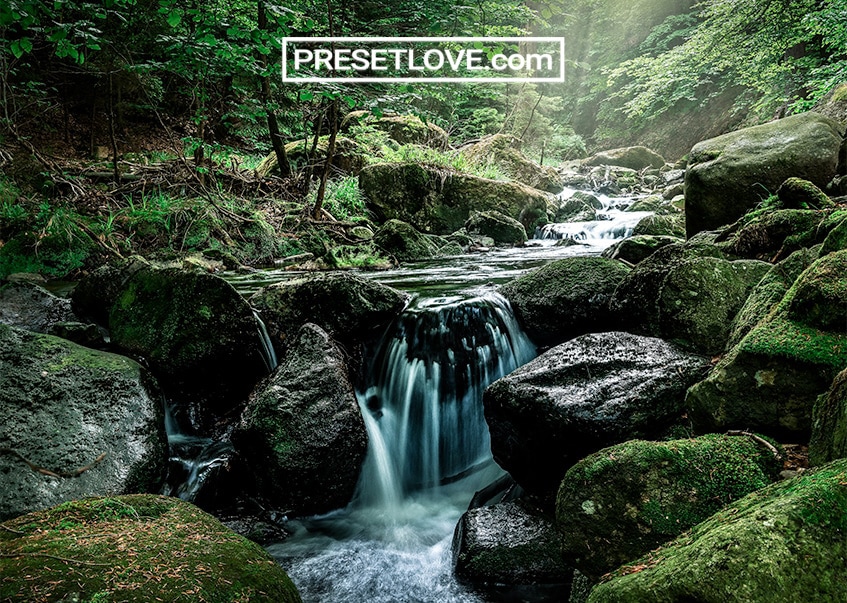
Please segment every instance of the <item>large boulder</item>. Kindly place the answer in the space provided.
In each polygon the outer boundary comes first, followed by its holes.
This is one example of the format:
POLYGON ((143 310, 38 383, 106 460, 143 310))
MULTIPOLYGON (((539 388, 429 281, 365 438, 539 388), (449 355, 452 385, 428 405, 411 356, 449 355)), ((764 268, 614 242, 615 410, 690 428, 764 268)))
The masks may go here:
POLYGON ((646 216, 637 223, 632 232, 633 236, 645 235, 660 236, 685 237, 685 228, 684 217, 680 214, 673 215, 656 215, 646 216))
POLYGON ((235 447, 247 461, 260 493, 276 506, 300 516, 326 512, 346 505, 352 497, 367 447, 367 434, 342 351, 320 327, 307 323, 300 329, 277 369, 256 391, 249 402, 232 437, 235 447))
POLYGON ((819 259, 803 272, 783 298, 735 347, 720 360, 708 378, 690 389, 686 403, 695 428, 702 432, 724 430, 729 428, 752 429, 776 436, 809 437, 812 411, 816 398, 828 389, 836 374, 847 367, 847 333, 843 330, 847 320, 847 250, 830 254, 819 259))
POLYGON ((533 231, 538 219, 545 216, 549 205, 555 200, 555 196, 518 183, 492 180, 413 163, 398 164, 379 164, 368 166, 360 172, 359 183, 369 207, 380 220, 397 219, 410 223, 419 230, 430 233, 446 235, 459 230, 474 211, 496 210, 521 222, 528 233, 533 231))
POLYGON ((747 603, 755 601, 790 603, 801 601, 841 601, 847 599, 847 578, 843 569, 847 548, 847 461, 839 460, 815 472, 773 484, 731 504, 671 543, 613 572, 608 580, 597 585, 591 592, 588 603, 677 603, 681 601, 696 601, 702 603, 747 603))
POLYGON ((700 142, 690 151, 685 178, 685 196, 686 230, 689 237, 696 233, 732 223, 754 207, 790 177, 801 177, 823 189, 836 174, 844 127, 836 121, 812 112, 792 116, 765 124, 743 129, 700 142))
POLYGON ((651 255, 657 250, 670 244, 683 242, 681 238, 672 236, 640 235, 625 238, 613 244, 602 252, 601 257, 612 259, 622 260, 630 264, 637 264, 651 255))
POLYGON ((0 541, 0 600, 17 603, 40 601, 121 601, 131 603, 146 603, 154 601, 239 601, 245 603, 300 603, 299 594, 285 572, 260 546, 241 537, 195 506, 175 498, 146 495, 80 499, 3 523, 0 541))
POLYGON ((167 458, 167 447, 161 398, 155 382, 143 368, 128 358, 89 349, 58 338, 0 325, 0 415, 4 418, 0 435, 0 520, 84 496, 158 491, 163 481, 167 458))
POLYGON ((10 283, 0 285, 0 323, 40 333, 49 333, 56 323, 73 322, 77 320, 71 308, 70 300, 56 296, 42 287, 32 283, 10 283))
POLYGON ((497 168, 510 178, 531 187, 553 193, 560 193, 563 187, 562 179, 554 168, 547 166, 542 166, 524 156, 520 149, 520 140, 513 136, 501 134, 495 134, 483 138, 475 143, 461 148, 461 154, 465 156, 469 164, 480 166, 493 166, 497 168))
POLYGON ((631 332, 680 341, 684 345, 704 354, 717 354, 723 351, 728 337, 731 322, 744 303, 751 290, 770 268, 769 264, 750 260, 730 261, 716 257, 704 256, 683 246, 670 245, 664 247, 636 266, 619 285, 610 304, 611 310, 622 327, 631 332))
POLYGON ((644 146, 632 146, 612 149, 596 153, 582 162, 584 166, 593 166, 608 165, 629 168, 635 170, 641 170, 647 168, 660 168, 665 165, 665 161, 659 154, 644 146))
POLYGON ((491 506, 472 509, 463 514, 456 527, 453 542, 453 560, 457 578, 477 586, 498 584, 517 585, 555 585, 556 590, 566 592, 574 570, 565 564, 561 554, 561 540, 552 519, 520 502, 506 502, 491 506))
POLYGON ((385 252, 391 255, 399 262, 408 262, 433 258, 439 255, 439 248, 432 240, 412 225, 397 219, 390 219, 382 225, 374 234, 373 241, 385 252))
POLYGON ((134 272, 123 285, 109 313, 109 325, 112 343, 127 354, 144 359, 167 393, 180 400, 193 399, 201 400, 204 408, 216 414, 226 413, 247 397, 257 381, 266 373, 257 321, 250 306, 230 284, 215 275, 178 269, 147 266, 134 272))
POLYGON ((408 299, 407 295, 377 282, 352 273, 343 272, 306 275, 278 283, 262 289, 252 296, 249 301, 261 314, 272 340, 286 346, 305 323, 314 323, 329 333, 338 341, 350 348, 356 344, 378 336, 391 321, 402 311, 408 299))
POLYGON ((557 526, 562 534, 564 554, 581 572, 595 580, 624 563, 639 557, 703 521, 724 506, 774 481, 782 467, 781 458, 767 445, 746 436, 707 435, 700 438, 657 442, 635 440, 607 448, 587 457, 568 470, 559 488, 556 507, 557 526))
POLYGON ((544 495, 552 495, 569 467, 588 454, 606 446, 635 438, 653 438, 662 435, 683 416, 685 390, 703 376, 708 367, 707 359, 686 352, 665 341, 618 332, 583 335, 556 347, 491 385, 483 394, 485 415, 491 431, 491 447, 496 461, 526 489, 544 495))
POLYGON ((847 368, 834 379, 828 392, 818 397, 813 410, 813 418, 812 433, 809 445, 809 459, 812 466, 821 465, 833 460, 847 457, 847 368))
POLYGON ((527 241, 527 234, 523 225, 516 220, 495 210, 487 212, 473 212, 465 225, 465 230, 470 234, 476 234, 492 238, 497 244, 514 245, 520 245, 527 241))
POLYGON ((516 316, 527 334, 539 345, 554 345, 589 332, 606 330, 609 319, 608 304, 617 286, 631 270, 622 263, 599 257, 569 257, 549 263, 502 286, 499 291, 511 304, 516 316))

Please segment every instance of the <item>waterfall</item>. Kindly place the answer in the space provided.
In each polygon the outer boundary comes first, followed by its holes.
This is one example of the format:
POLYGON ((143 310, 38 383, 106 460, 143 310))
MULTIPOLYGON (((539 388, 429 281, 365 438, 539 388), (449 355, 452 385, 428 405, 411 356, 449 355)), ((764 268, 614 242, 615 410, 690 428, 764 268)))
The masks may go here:
POLYGON ((258 313, 254 310, 253 312, 257 325, 263 360, 269 374, 278 366, 278 360, 275 353, 274 348, 265 324, 262 320, 258 313))
POLYGON ((507 301, 499 295, 490 292, 469 299, 447 298, 420 300, 402 314, 382 342, 371 364, 371 385, 359 396, 368 431, 370 446, 354 505, 390 508, 400 505, 409 494, 436 489, 466 476, 491 463, 490 444, 482 406, 482 393, 488 385, 535 357, 535 348, 518 326, 507 301))

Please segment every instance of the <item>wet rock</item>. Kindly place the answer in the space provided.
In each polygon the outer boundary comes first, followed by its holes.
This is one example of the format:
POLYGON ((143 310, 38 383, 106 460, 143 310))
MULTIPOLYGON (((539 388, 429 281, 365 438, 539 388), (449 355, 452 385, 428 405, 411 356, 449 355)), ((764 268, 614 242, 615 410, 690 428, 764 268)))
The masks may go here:
POLYGON ((0 447, 17 452, 0 454, 0 520, 84 496, 158 491, 164 478, 167 449, 161 398, 155 382, 143 368, 128 358, 89 349, 58 338, 0 325, 0 411, 4 426, 0 434, 0 447), (80 468, 91 467, 74 477, 57 477, 35 471, 18 456, 55 473, 75 474, 80 468))
POLYGON ((307 323, 300 330, 276 370, 253 394, 232 437, 233 445, 246 460, 261 494, 277 507, 299 516, 326 512, 346 505, 353 494, 367 447, 367 434, 342 351, 321 328, 307 323))
POLYGON ((648 167, 659 168, 663 167, 665 163, 664 159, 658 154, 646 147, 642 146, 633 146, 614 149, 596 153, 584 161, 582 165, 591 166, 607 165, 624 167, 636 170, 641 170, 648 167))
POLYGON ((683 240, 677 237, 669 236, 639 235, 625 238, 613 244, 602 252, 601 257, 618 260, 622 260, 630 264, 637 264, 651 255, 657 250, 668 245, 676 243, 681 243, 683 240))
POLYGON ((562 535, 564 556, 583 573, 595 581, 624 563, 636 559, 703 521, 724 506, 776 480, 783 464, 769 448, 746 436, 707 435, 699 438, 657 442, 635 440, 607 448, 587 457, 568 470, 559 488, 556 507, 556 524, 562 535))
POLYGON ((58 297, 36 284, 28 283, 11 283, 0 285, 0 323, 24 329, 35 332, 46 333, 50 332, 53 325, 57 323, 77 320, 71 309, 70 300, 58 297))
POLYGON ((500 291, 510 302, 517 318, 528 335, 539 345, 554 345, 588 332, 605 330, 608 320, 608 304, 616 288, 629 272, 629 268, 619 262, 598 257, 572 257, 555 261, 501 286, 500 291))
POLYGON ((606 446, 631 439, 658 437, 682 418, 685 390, 703 376, 708 366, 708 361, 661 340, 618 332, 583 335, 552 349, 490 386, 484 393, 485 416, 491 431, 491 446, 495 459, 505 469, 528 491, 552 496, 568 468, 588 454, 606 446))
POLYGON ((437 256, 439 252, 438 245, 410 224, 397 219, 391 219, 381 226, 374 235, 374 242, 387 253, 393 256, 400 262, 406 262, 432 258, 437 256))
POLYGON ((519 222, 495 210, 488 212, 473 212, 464 227, 468 233, 491 237, 496 243, 510 245, 519 245, 527 241, 527 235, 523 225, 519 222))
POLYGON ((712 603, 767 601, 778 603, 793 603, 797 601, 839 601, 847 597, 847 583, 840 565, 847 552, 847 542, 843 535, 847 527, 847 461, 842 460, 829 464, 817 471, 779 482, 751 494, 720 511, 671 543, 615 571, 608 580, 597 585, 591 592, 589 603, 675 603, 681 601, 712 603))
POLYGON ((799 177, 823 188, 835 176, 844 127, 836 121, 813 112, 809 112, 733 132, 698 143, 691 150, 685 178, 686 216, 686 230, 689 237, 698 232, 732 223, 767 197, 767 190, 774 191, 789 177, 799 177))
POLYGON ((647 216, 640 220, 633 230, 633 236, 641 235, 664 236, 669 236, 681 238, 685 236, 685 230, 684 217, 680 214, 675 215, 657 215, 647 216))
POLYGON ((0 600, 11 602, 40 601, 93 601, 106 600, 133 601, 172 601, 181 597, 192 600, 239 601, 246 603, 300 603, 300 598, 295 587, 280 566, 260 547, 229 530, 213 517, 178 499, 156 496, 133 495, 75 501, 20 517, 4 524, 7 529, 1 543, 3 579, 0 583, 0 600))
POLYGON ((90 320, 100 325, 107 327, 109 323, 109 313, 123 287, 132 275, 139 271, 150 267, 150 263, 139 257, 134 257, 118 265, 105 264, 97 268, 83 277, 71 293, 71 302, 74 313, 81 318, 90 320))

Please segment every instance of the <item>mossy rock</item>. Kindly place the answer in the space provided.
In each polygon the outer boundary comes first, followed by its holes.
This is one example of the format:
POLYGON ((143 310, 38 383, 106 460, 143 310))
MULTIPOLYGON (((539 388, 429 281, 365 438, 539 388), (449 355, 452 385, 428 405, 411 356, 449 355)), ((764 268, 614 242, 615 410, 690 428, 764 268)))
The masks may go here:
MULTIPOLYGON (((366 164, 364 153, 359 144, 348 138, 339 135, 336 139, 332 163, 332 168, 341 173, 356 175, 366 164)), ((306 143, 302 139, 285 144, 286 155, 293 170, 297 171, 308 166, 313 141, 311 137, 306 143)), ((317 177, 322 174, 328 149, 329 136, 320 136, 316 147, 314 162, 311 166, 311 173, 317 177)), ((257 176, 264 177, 279 173, 279 167, 275 152, 270 152, 255 169, 257 176)))
POLYGON ((465 230, 471 234, 478 234, 491 237, 497 244, 514 245, 520 245, 527 241, 527 235, 524 226, 516 220, 495 210, 487 212, 473 212, 465 225, 465 230))
POLYGON ((109 313, 109 325, 112 343, 129 355, 144 358, 153 373, 171 395, 200 402, 206 410, 213 414, 226 412, 245 399, 255 384, 267 370, 262 354, 258 326, 251 307, 230 284, 215 275, 172 268, 146 266, 130 274, 118 293, 109 313))
POLYGON ((401 262, 421 260, 436 257, 439 251, 439 246, 413 226, 400 220, 392 219, 384 223, 376 232, 373 240, 381 249, 401 262))
POLYGON ((813 418, 812 433, 809 448, 809 459, 811 465, 818 466, 833 460, 847 457, 847 368, 834 379, 828 392, 818 397, 813 410, 813 418))
POLYGON ((819 187, 824 187, 836 174, 839 152, 844 132, 844 126, 831 119, 815 113, 807 112, 757 126, 746 128, 698 143, 691 150, 685 176, 685 194, 686 230, 689 237, 698 232, 717 228, 734 222, 757 205, 788 178, 797 177, 807 180, 819 187))
POLYGON ((607 150, 596 153, 583 162, 583 166, 595 166, 606 165, 623 167, 635 170, 641 170, 649 167, 656 168, 664 167, 665 161, 659 154, 644 146, 633 146, 607 150))
POLYGON ((513 136, 501 134, 495 134, 483 138, 474 144, 463 147, 460 152, 467 158, 469 163, 480 166, 493 165, 510 178, 531 187, 553 193, 560 193, 563 187, 562 180, 554 168, 547 166, 542 166, 524 156, 520 149, 520 140, 513 136))
POLYGON ((533 232, 537 221, 547 215, 548 206, 552 208, 555 196, 515 182, 496 181, 415 163, 398 164, 377 164, 366 167, 360 174, 359 184, 370 210, 382 221, 397 219, 408 223, 423 232, 446 235, 462 228, 473 211, 498 211, 520 222, 528 232, 533 232))
POLYGON ((500 287, 500 293, 509 300, 517 318, 528 335, 539 345, 554 345, 585 333, 605 330, 608 319, 608 304, 617 286, 631 270, 622 263, 599 257, 571 257, 552 262, 500 287))
POLYGON ((785 208, 794 209, 825 209, 833 207, 834 204, 825 193, 811 182, 800 178, 792 177, 783 182, 777 191, 777 195, 785 208))
POLYGON ((597 208, 577 195, 576 194, 562 203, 553 216, 553 221, 559 223, 565 223, 593 221, 597 219, 597 208))
POLYGON ((232 437, 233 444, 247 462, 261 495, 277 508, 299 515, 313 515, 346 506, 353 494, 367 447, 367 434, 347 367, 344 353, 325 331, 311 323, 300 328, 275 371, 253 394, 232 437))
POLYGON ((6 522, 0 536, 0 599, 9 602, 60 601, 120 601, 131 603, 163 601, 299 603, 300 597, 286 573, 262 548, 231 531, 210 515, 179 499, 148 495, 133 495, 70 501, 49 509, 28 514, 6 522))
POLYGON ((657 215, 647 216, 640 220, 631 233, 635 236, 639 235, 670 236, 681 238, 685 236, 685 223, 683 214, 677 213, 673 215, 657 215))
POLYGON ((657 250, 668 245, 676 243, 682 243, 683 239, 671 236, 638 235, 625 238, 615 243, 603 251, 601 256, 605 258, 621 260, 634 265, 646 259, 657 250))
POLYGON ((29 233, 23 233, 15 236, 0 247, 0 280, 14 273, 36 273, 55 278, 61 278, 83 268, 96 251, 94 243, 79 237, 52 235, 40 239, 29 233))
POLYGON ((830 211, 787 209, 764 209, 750 213, 722 233, 716 240, 727 252, 740 257, 760 259, 768 261, 780 261, 798 249, 811 247, 824 241, 830 231, 835 228, 840 220, 847 216, 847 212, 841 211, 834 212, 830 211))
POLYGON ((775 436, 809 437, 812 411, 816 398, 828 389, 836 374, 847 366, 847 334, 842 326, 847 323, 847 288, 843 277, 847 272, 847 250, 821 257, 802 273, 783 298, 730 352, 721 359, 707 379, 691 388, 687 397, 687 405, 696 428, 702 431, 713 431, 731 428, 755 429, 775 436))
POLYGON ((831 230, 824 241, 820 251, 821 256, 837 251, 847 249, 847 215, 842 219, 837 226, 831 230))
POLYGON ((306 275, 269 286, 257 292, 250 298, 250 302, 261 314, 272 340, 281 348, 285 347, 305 323, 315 323, 352 351, 354 346, 379 335, 382 331, 404 307, 408 298, 405 294, 374 281, 349 272, 337 272, 306 275))
POLYGON ((84 496, 158 491, 165 479, 167 447, 160 390, 148 372, 129 358, 83 347, 60 338, 0 325, 0 411, 4 424, 0 437, 0 446, 13 450, 37 465, 55 473, 75 473, 79 468, 90 467, 75 477, 60 478, 35 471, 14 453, 0 454, 0 520, 84 496))
POLYGON ((447 132, 439 126, 431 122, 425 122, 415 115, 388 115, 377 118, 368 111, 354 111, 347 114, 342 121, 341 126, 342 131, 347 131, 353 124, 364 123, 386 133, 390 139, 401 145, 414 144, 426 145, 439 150, 446 150, 449 146, 449 138, 447 132))
POLYGON ((765 601, 776 603, 794 603, 798 601, 841 601, 847 598, 847 576, 843 570, 843 561, 847 554, 847 485, 847 461, 839 460, 816 471, 773 484, 731 504, 674 541, 614 571, 607 580, 594 587, 588 603, 676 603, 683 601, 714 603, 765 601))
MULTIPOLYGON (((628 212, 638 212, 647 211, 659 214, 677 214, 681 211, 672 205, 670 201, 665 199, 662 195, 651 195, 636 201, 625 210, 628 212)), ((684 237, 684 233, 681 235, 684 237)))
POLYGON ((557 526, 562 535, 565 557, 584 574, 595 580, 624 563, 639 557, 703 521, 724 506, 774 481, 782 467, 781 460, 763 445, 746 436, 707 435, 699 438, 656 442, 635 440, 604 449, 587 457, 568 470, 559 488, 556 507, 557 526))

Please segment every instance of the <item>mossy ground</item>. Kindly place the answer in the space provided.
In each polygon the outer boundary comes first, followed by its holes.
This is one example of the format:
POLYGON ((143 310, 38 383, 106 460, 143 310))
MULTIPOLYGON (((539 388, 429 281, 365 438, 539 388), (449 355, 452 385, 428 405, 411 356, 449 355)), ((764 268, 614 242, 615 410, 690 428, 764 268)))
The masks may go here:
POLYGON ((224 527, 216 520, 192 505, 168 497, 134 495, 72 501, 47 510, 19 517, 3 524, 0 533, 0 600, 11 602, 49 602, 77 593, 81 601, 149 603, 153 601, 227 603, 265 601, 269 603, 299 602, 299 595, 283 570, 258 546, 224 527))

